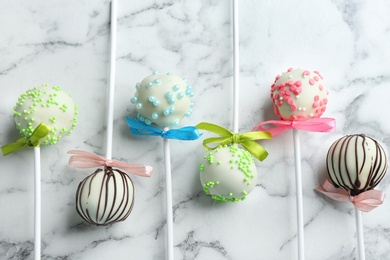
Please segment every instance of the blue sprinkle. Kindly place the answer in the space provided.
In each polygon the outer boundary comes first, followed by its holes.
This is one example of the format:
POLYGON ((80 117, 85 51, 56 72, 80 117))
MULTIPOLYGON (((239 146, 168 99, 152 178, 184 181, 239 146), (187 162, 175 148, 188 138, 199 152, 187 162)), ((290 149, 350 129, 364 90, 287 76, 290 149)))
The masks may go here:
POLYGON ((153 84, 154 83, 150 82, 146 84, 146 87, 149 88, 153 86, 153 84))
POLYGON ((155 99, 156 100, 154 96, 150 96, 148 100, 153 103, 154 101, 155 103, 155 99))
POLYGON ((190 104, 190 108, 193 108, 194 104, 192 101, 190 104))
POLYGON ((169 108, 165 108, 163 111, 163 113, 166 117, 167 116, 171 113, 170 112, 169 108))
POLYGON ((174 104, 175 103, 175 99, 176 98, 172 97, 168 99, 168 103, 170 104, 174 104))
POLYGON ((152 115, 153 120, 154 119, 158 119, 158 115, 155 111, 152 115))
POLYGON ((178 91, 180 88, 181 87, 177 84, 173 86, 173 90, 176 91, 178 91))
POLYGON ((140 86, 140 82, 137 82, 136 85, 136 89, 138 90, 140 86))
POLYGON ((131 97, 131 103, 135 104, 138 100, 138 99, 135 95, 132 99, 131 97))
POLYGON ((150 125, 152 123, 149 119, 145 119, 145 123, 148 125, 150 125))
POLYGON ((161 81, 158 79, 156 79, 152 82, 155 84, 159 84, 161 81))
POLYGON ((168 98, 173 97, 173 93, 169 91, 170 92, 168 92, 164 95, 168 98))
POLYGON ((138 110, 141 109, 142 109, 142 103, 138 103, 137 102, 136 107, 138 110))
POLYGON ((145 120, 145 118, 139 114, 137 116, 140 121, 144 122, 145 120))
POLYGON ((155 70, 151 73, 154 75, 158 74, 159 72, 156 70, 155 70))
POLYGON ((188 109, 186 113, 185 112, 185 116, 189 117, 192 113, 192 109, 188 109))
POLYGON ((153 103, 154 106, 157 107, 160 105, 160 101, 159 100, 155 100, 153 103))
POLYGON ((174 113, 175 111, 175 109, 172 105, 169 109, 170 114, 171 113, 174 113))
POLYGON ((178 126, 179 124, 179 120, 175 120, 173 123, 174 126, 178 126))
POLYGON ((182 99, 184 97, 184 93, 180 92, 177 94, 177 98, 180 99, 182 99))

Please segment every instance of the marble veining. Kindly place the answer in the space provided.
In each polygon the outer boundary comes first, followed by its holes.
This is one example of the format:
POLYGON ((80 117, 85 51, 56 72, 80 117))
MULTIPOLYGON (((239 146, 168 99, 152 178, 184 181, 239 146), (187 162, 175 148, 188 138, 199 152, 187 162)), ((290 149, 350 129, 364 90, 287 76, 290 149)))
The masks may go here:
MULTIPOLYGON (((110 1, 38 1, 17 0, 0 2, 0 87, 3 94, 0 98, 0 145, 6 144, 18 138, 12 115, 17 96, 28 88, 42 84, 59 85, 72 95, 79 108, 79 122, 73 133, 54 146, 42 147, 42 259, 165 259, 166 251, 165 181, 162 139, 155 137, 147 138, 135 137, 128 130, 124 116, 136 116, 135 106, 129 101, 136 91, 135 85, 154 70, 173 73, 187 78, 195 93, 193 114, 182 121, 182 127, 206 121, 232 128, 232 87, 233 83, 232 8, 230 1, 206 0, 118 1, 118 23, 116 84, 114 118, 113 159, 151 165, 155 168, 152 178, 131 177, 135 187, 135 205, 127 221, 104 227, 96 227, 85 224, 75 211, 75 195, 78 183, 95 169, 82 170, 69 167, 67 150, 80 149, 104 155, 110 31, 109 14, 110 1)), ((357 259, 356 232, 353 208, 350 203, 338 203, 323 197, 312 189, 326 178, 325 158, 327 150, 335 140, 346 134, 363 133, 378 140, 389 154, 390 140, 390 127, 387 97, 390 93, 390 36, 390 1, 335 0, 317 1, 268 1, 240 0, 240 132, 246 132, 262 121, 276 119, 269 96, 274 77, 292 67, 300 67, 320 71, 330 92, 328 106, 323 116, 337 119, 337 130, 331 133, 301 133, 301 141, 306 260, 357 259)), ((175 259, 229 259, 297 259, 294 164, 292 134, 288 132, 272 140, 259 141, 271 155, 263 162, 256 162, 259 178, 255 188, 245 201, 240 203, 217 203, 204 194, 199 179, 199 164, 205 152, 200 141, 190 142, 171 140, 175 259)), ((0 158, 0 259, 33 259, 33 151, 27 149, 0 158)), ((363 214, 366 259, 390 259, 390 203, 386 199, 384 204, 371 212, 363 214)), ((390 179, 387 175, 377 188, 388 192, 390 179)))

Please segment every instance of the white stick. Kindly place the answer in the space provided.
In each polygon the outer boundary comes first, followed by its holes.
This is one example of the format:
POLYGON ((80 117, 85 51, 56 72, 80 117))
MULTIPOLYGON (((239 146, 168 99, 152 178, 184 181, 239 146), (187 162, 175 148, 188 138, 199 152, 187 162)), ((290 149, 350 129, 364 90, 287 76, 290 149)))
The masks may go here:
POLYGON ((305 260, 304 249, 304 227, 303 210, 302 187, 302 179, 301 166, 300 143, 300 139, 299 130, 293 129, 294 148, 295 166, 296 191, 296 195, 297 217, 297 227, 298 249, 298 260, 305 260))
POLYGON ((239 127, 239 17, 238 0, 233 0, 233 68, 234 72, 233 77, 234 81, 233 96, 233 132, 238 133, 239 127))
MULTIPOLYGON (((173 217, 172 194, 172 190, 171 169, 171 165, 170 150, 169 139, 165 138, 163 139, 164 153, 165 164, 166 184, 166 203, 167 225, 167 244, 168 248, 167 253, 167 259, 172 260, 174 259, 173 250, 173 217)), ((168 131, 169 129, 170 128, 166 127, 165 126, 164 131, 168 131)))
POLYGON ((106 156, 107 159, 112 159, 112 151, 113 129, 113 115, 114 105, 115 83, 115 72, 116 66, 115 68, 116 62, 115 64, 116 58, 116 43, 117 21, 117 0, 112 0, 111 5, 111 29, 110 52, 110 59, 109 82, 109 92, 107 122, 107 133, 106 156))
POLYGON ((363 229, 362 220, 361 211, 355 208, 356 225, 357 231, 358 248, 359 260, 365 260, 365 247, 364 242, 363 229))
POLYGON ((41 166, 40 151, 40 147, 34 147, 34 186, 35 184, 34 197, 35 204, 34 211, 34 244, 35 260, 40 260, 41 258, 41 166))

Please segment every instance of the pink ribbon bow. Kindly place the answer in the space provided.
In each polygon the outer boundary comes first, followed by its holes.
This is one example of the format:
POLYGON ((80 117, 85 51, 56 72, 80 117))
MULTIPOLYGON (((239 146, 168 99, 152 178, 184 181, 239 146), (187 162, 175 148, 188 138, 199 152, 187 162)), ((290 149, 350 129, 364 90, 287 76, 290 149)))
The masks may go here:
POLYGON ((152 167, 147 165, 141 164, 131 164, 117 161, 113 160, 109 160, 101 156, 86 151, 78 150, 71 150, 67 152, 72 155, 69 160, 69 165, 79 168, 92 168, 96 167, 103 166, 115 167, 125 171, 132 174, 145 177, 149 177, 152 175, 153 169, 152 167))
POLYGON ((272 120, 263 122, 253 128, 253 130, 270 132, 272 136, 276 136, 282 134, 282 133, 291 129, 295 129, 308 131, 315 132, 329 132, 335 130, 335 119, 331 118, 317 118, 304 121, 294 121, 272 120), (264 128, 265 125, 273 125, 273 128, 264 128))
POLYGON ((356 196, 350 196, 347 191, 341 188, 337 188, 327 179, 322 186, 317 186, 315 189, 330 198, 337 201, 343 202, 347 201, 351 201, 354 206, 360 211, 369 212, 383 203, 385 194, 383 191, 377 190, 370 190, 363 192, 356 196))

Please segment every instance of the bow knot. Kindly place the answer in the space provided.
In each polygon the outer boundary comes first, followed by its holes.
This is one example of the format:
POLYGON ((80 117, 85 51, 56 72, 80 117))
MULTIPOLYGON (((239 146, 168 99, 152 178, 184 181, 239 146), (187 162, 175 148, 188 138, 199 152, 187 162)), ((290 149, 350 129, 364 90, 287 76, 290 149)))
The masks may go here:
POLYGON ((160 136, 163 138, 167 139, 190 140, 194 140, 198 139, 201 135, 195 127, 189 126, 177 129, 171 129, 167 131, 164 131, 160 129, 146 124, 138 120, 132 118, 126 117, 126 121, 129 127, 131 132, 135 135, 140 136, 160 136))
POLYGON ((318 186, 314 189, 334 200, 342 202, 346 201, 350 201, 359 211, 369 212, 383 203, 385 194, 383 191, 377 190, 371 190, 365 191, 361 193, 356 196, 352 196, 345 190, 341 188, 337 188, 327 179, 322 186, 318 186))
POLYGON ((335 130, 335 119, 331 118, 315 118, 310 120, 302 121, 295 121, 273 120, 263 122, 253 128, 253 130, 271 132, 272 136, 276 136, 281 134, 291 129, 295 129, 314 132, 329 132, 335 130), (264 126, 274 126, 270 128, 264 128, 264 126))
POLYGON ((17 151, 26 147, 39 147, 40 143, 44 140, 49 133, 50 133, 51 129, 50 127, 43 123, 41 123, 35 128, 30 137, 22 137, 18 139, 14 142, 7 144, 1 147, 2 152, 4 156, 17 151))
POLYGON ((150 166, 142 164, 131 164, 124 162, 117 161, 105 158, 96 154, 85 151, 79 150, 71 150, 67 152, 72 155, 69 160, 68 164, 73 166, 77 168, 92 168, 101 166, 110 167, 115 167, 124 170, 125 172, 140 176, 146 177, 150 177, 152 174, 153 168, 150 166))
POLYGON ((268 152, 254 140, 267 139, 271 139, 272 137, 270 133, 266 132, 249 132, 242 134, 234 133, 220 126, 211 123, 203 122, 195 126, 199 129, 206 130, 220 135, 220 137, 207 138, 203 141, 203 145, 206 150, 213 150, 221 146, 233 143, 236 143, 241 145, 258 160, 262 161, 268 156, 268 152), (207 145, 212 143, 216 143, 217 145, 213 147, 207 145))
POLYGON ((234 133, 233 132, 232 138, 231 138, 233 143, 240 143, 240 138, 241 140, 240 135, 241 134, 234 133))

